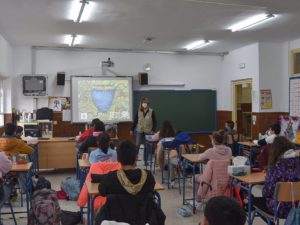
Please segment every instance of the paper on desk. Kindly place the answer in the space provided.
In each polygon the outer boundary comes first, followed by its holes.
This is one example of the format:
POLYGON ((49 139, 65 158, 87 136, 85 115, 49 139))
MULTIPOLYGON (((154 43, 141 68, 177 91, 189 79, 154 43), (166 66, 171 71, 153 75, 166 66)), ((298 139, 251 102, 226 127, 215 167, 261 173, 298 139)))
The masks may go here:
POLYGON ((62 121, 71 121, 71 110, 62 110, 62 121))

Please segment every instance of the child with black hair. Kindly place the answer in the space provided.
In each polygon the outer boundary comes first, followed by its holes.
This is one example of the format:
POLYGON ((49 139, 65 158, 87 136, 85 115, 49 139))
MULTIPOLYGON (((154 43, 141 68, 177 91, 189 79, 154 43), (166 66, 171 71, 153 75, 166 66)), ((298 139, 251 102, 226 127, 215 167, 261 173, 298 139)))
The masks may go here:
POLYGON ((231 198, 224 196, 217 196, 219 197, 214 197, 209 200, 206 205, 204 212, 204 217, 202 221, 201 225, 244 225, 246 220, 246 217, 245 212, 238 202, 231 198))
POLYGON ((15 137, 18 139, 22 139, 23 131, 23 127, 21 126, 17 126, 15 134, 15 137))
POLYGON ((98 148, 90 153, 89 160, 91 164, 95 163, 96 162, 106 162, 110 161, 111 162, 117 162, 116 151, 110 148, 110 137, 107 133, 103 133, 99 135, 97 139, 98 144, 98 148))

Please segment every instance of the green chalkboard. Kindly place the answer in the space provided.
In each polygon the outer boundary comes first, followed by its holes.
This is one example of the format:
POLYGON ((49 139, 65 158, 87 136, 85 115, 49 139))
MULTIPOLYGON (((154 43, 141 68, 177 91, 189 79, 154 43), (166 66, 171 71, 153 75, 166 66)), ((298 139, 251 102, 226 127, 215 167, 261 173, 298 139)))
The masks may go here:
POLYGON ((155 112, 157 119, 158 125, 157 129, 160 129, 161 124, 165 120, 169 120, 175 126, 176 130, 180 130, 189 132, 194 133, 208 133, 216 130, 217 121, 216 116, 216 110, 217 105, 216 96, 216 90, 198 90, 184 91, 162 90, 151 90, 149 91, 134 91, 133 98, 133 112, 136 113, 141 96, 142 97, 148 97, 150 101, 150 106, 155 112))

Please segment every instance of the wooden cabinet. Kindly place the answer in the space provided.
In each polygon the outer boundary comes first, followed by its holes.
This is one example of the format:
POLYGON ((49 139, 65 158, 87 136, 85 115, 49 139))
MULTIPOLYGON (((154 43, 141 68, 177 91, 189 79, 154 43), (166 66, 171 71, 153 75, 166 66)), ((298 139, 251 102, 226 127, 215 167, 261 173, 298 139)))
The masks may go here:
POLYGON ((75 142, 74 140, 72 141, 67 138, 51 138, 48 140, 39 140, 38 144, 39 154, 39 168, 42 169, 50 169, 54 168, 57 169, 72 168, 76 168, 76 153, 75 142))

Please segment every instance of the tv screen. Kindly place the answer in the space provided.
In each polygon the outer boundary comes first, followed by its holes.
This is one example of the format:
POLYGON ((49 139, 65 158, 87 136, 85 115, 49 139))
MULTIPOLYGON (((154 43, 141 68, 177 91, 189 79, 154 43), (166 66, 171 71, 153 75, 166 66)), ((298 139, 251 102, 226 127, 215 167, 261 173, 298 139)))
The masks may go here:
POLYGON ((23 75, 22 79, 23 93, 24 96, 46 96, 47 94, 47 76, 45 75, 23 75))

